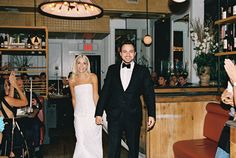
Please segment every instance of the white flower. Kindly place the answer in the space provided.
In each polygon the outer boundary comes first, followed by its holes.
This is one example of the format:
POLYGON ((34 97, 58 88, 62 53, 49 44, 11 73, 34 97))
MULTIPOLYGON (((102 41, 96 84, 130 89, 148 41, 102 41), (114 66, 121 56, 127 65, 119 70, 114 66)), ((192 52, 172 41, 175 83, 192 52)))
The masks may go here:
POLYGON ((194 49, 198 55, 201 54, 206 54, 210 52, 213 53, 217 50, 218 46, 218 42, 217 44, 214 39, 214 35, 212 29, 212 27, 205 26, 205 27, 200 23, 201 22, 197 20, 192 23, 191 25, 192 27, 190 29, 190 38, 192 39, 194 47, 194 49))
POLYGON ((198 41, 199 42, 195 42, 194 46, 195 44, 195 47, 199 47, 201 43, 198 41))

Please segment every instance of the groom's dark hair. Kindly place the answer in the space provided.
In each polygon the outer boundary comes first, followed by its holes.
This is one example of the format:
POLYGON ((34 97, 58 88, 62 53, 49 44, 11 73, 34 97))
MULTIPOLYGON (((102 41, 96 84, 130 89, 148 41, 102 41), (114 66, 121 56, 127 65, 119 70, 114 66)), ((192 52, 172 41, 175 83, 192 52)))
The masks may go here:
POLYGON ((132 45, 134 48, 135 53, 136 52, 136 48, 133 42, 129 40, 126 40, 122 42, 120 47, 120 51, 121 49, 123 46, 123 45, 128 44, 132 45))

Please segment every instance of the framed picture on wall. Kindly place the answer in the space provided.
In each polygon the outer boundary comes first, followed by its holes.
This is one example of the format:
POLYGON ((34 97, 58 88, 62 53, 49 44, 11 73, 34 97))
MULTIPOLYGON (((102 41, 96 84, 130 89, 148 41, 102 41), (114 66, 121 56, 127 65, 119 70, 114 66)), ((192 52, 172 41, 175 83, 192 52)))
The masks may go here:
POLYGON ((119 51, 120 53, 120 46, 122 43, 123 42, 126 40, 128 40, 132 41, 135 45, 136 47, 137 35, 137 30, 135 29, 116 29, 115 32, 115 54, 116 52, 115 57, 116 58, 115 61, 116 63, 120 62, 121 59, 120 58, 119 51))

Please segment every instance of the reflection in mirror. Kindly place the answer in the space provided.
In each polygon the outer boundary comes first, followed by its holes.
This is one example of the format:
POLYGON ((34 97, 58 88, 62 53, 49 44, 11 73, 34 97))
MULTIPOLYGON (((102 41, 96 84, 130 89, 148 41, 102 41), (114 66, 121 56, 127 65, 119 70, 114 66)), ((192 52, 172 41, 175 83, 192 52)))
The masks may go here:
POLYGON ((177 75, 180 74, 189 74, 189 62, 187 61, 190 61, 189 44, 188 36, 190 35, 188 34, 189 28, 189 14, 187 14, 183 16, 175 19, 175 20, 172 21, 172 45, 171 61, 172 63, 171 69, 171 73, 173 73, 177 75))

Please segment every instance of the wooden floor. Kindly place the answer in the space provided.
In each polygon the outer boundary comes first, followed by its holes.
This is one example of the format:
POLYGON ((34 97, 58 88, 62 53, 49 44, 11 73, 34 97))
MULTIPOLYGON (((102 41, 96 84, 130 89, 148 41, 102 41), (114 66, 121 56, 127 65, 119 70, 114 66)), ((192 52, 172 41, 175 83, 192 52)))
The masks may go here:
MULTIPOLYGON (((75 139, 73 126, 72 128, 54 129, 50 129, 49 133, 50 139, 50 144, 44 145, 43 144, 42 151, 43 158, 72 158, 75 145, 75 139)), ((108 138, 106 133, 104 131, 103 134, 103 146, 104 158, 107 158, 108 149, 107 142, 108 138)), ((121 158, 127 158, 128 156, 127 151, 124 149, 122 149, 121 152, 121 158)))

